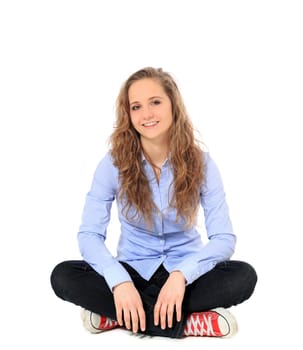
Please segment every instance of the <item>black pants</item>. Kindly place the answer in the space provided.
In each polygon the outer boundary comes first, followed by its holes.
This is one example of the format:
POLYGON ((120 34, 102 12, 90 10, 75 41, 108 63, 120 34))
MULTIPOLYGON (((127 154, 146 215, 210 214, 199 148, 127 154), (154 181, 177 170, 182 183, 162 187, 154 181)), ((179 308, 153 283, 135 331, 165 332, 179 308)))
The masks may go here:
MULTIPOLYGON (((245 262, 232 260, 219 263, 210 271, 186 287, 183 303, 183 317, 181 322, 174 322, 172 329, 161 330, 161 328, 153 325, 153 307, 156 302, 158 293, 170 274, 161 265, 148 282, 144 279, 131 267, 127 263, 122 263, 130 275, 141 296, 146 315, 146 334, 173 337, 182 337, 187 315, 193 312, 209 310, 216 307, 229 307, 240 303, 249 298, 253 293, 257 280, 257 276, 255 271, 252 266, 245 262)), ((54 291, 57 296, 62 299, 73 303, 101 315, 106 316, 112 319, 116 319, 116 314, 113 295, 104 278, 96 272, 84 261, 66 261, 57 265, 54 269, 51 275, 51 284, 54 291)))

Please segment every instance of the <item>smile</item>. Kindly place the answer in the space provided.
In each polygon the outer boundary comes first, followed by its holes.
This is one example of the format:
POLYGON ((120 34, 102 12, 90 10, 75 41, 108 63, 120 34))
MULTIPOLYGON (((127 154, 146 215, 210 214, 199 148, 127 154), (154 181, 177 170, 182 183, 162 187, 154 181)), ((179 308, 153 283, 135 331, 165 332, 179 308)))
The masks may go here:
POLYGON ((160 122, 156 121, 150 121, 152 122, 147 122, 143 124, 142 125, 146 127, 151 127, 156 125, 160 122))

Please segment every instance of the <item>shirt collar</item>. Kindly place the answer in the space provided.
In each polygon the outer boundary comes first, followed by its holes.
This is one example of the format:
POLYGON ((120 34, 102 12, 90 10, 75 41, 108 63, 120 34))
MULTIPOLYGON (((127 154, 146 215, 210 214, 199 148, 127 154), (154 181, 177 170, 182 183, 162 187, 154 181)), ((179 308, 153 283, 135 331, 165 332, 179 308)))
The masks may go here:
MULTIPOLYGON (((142 151, 141 158, 142 163, 146 164, 146 162, 148 162, 143 152, 142 151)), ((169 160, 170 162, 171 155, 170 157, 170 153, 167 158, 162 165, 163 167, 169 160)))

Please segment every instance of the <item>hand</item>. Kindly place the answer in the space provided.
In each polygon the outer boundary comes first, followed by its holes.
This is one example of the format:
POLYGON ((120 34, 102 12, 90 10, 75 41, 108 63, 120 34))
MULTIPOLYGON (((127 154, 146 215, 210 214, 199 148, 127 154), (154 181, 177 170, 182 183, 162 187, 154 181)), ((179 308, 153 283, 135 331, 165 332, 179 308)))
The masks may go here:
POLYGON ((113 292, 117 318, 118 324, 123 327, 123 317, 125 326, 129 330, 132 328, 133 333, 137 333, 140 324, 141 331, 145 331, 146 324, 145 317, 145 313, 140 295, 132 282, 124 282, 114 287, 113 292))
POLYGON ((185 287, 186 281, 182 272, 178 271, 173 271, 170 275, 165 283, 161 289, 156 303, 154 309, 154 323, 157 327, 160 319, 160 325, 162 329, 166 329, 166 319, 167 321, 167 326, 171 328, 173 324, 173 320, 174 310, 176 309, 177 322, 181 321, 182 307, 183 297, 184 299, 185 287))

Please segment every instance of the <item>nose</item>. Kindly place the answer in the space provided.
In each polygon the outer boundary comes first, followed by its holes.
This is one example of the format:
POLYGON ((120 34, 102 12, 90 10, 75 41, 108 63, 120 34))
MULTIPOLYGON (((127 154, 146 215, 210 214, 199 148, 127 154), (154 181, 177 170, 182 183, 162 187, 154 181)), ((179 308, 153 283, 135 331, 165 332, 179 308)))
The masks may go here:
POLYGON ((142 114, 142 117, 143 119, 148 121, 149 120, 153 118, 153 113, 151 109, 152 108, 147 107, 143 107, 141 110, 142 114))

